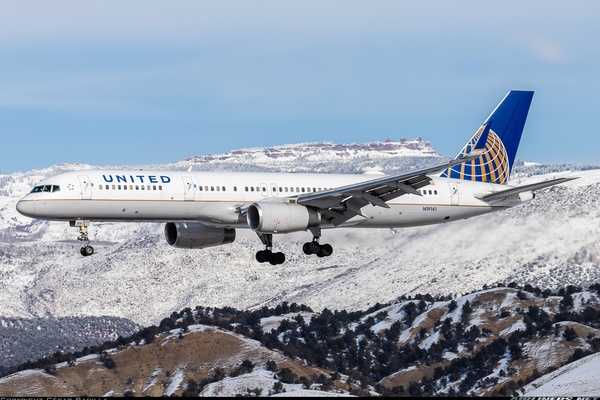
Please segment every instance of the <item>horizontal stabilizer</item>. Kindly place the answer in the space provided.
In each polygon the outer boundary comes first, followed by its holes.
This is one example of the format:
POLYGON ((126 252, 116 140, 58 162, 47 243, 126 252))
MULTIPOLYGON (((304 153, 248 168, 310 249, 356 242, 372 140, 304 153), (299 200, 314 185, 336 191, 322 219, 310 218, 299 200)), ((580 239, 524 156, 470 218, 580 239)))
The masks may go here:
POLYGON ((485 195, 481 197, 477 196, 478 197, 485 201, 498 199, 501 198, 527 191, 532 191, 573 180, 579 177, 563 177, 535 183, 511 188, 497 192, 485 195))

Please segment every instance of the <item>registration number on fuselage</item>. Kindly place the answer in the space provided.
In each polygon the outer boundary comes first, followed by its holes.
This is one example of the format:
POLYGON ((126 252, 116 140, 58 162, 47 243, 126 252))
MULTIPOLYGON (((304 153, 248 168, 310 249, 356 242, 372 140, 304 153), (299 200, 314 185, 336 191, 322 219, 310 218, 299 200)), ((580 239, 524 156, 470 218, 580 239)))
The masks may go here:
POLYGON ((422 209, 422 211, 426 212, 430 211, 434 211, 433 212, 437 211, 437 207, 431 206, 423 206, 422 209))

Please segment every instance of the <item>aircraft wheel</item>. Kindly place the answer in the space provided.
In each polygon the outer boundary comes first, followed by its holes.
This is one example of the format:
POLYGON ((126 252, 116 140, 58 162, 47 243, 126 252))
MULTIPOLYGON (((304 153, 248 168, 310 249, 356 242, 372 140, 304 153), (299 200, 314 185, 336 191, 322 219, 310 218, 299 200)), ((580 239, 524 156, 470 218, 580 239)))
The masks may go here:
POLYGON ((272 256, 271 260, 269 262, 273 265, 283 264, 285 261, 285 254, 281 252, 276 252, 278 253, 273 253, 272 256))
POLYGON ((91 256, 94 252, 94 250, 92 246, 88 245, 87 246, 83 246, 80 251, 83 256, 91 256))
POLYGON ((330 256, 333 252, 333 249, 331 245, 329 244, 323 244, 320 248, 319 253, 318 251, 318 256, 322 257, 326 257, 330 256))
POLYGON ((310 255, 313 254, 310 247, 311 243, 309 242, 305 242, 303 246, 303 251, 306 255, 310 255))
POLYGON ((310 254, 318 254, 321 248, 321 247, 318 242, 314 241, 313 241, 309 243, 309 248, 311 252, 310 254))
POLYGON ((256 260, 261 263, 265 262, 269 262, 271 261, 273 257, 273 253, 269 250, 261 250, 256 253, 256 260))

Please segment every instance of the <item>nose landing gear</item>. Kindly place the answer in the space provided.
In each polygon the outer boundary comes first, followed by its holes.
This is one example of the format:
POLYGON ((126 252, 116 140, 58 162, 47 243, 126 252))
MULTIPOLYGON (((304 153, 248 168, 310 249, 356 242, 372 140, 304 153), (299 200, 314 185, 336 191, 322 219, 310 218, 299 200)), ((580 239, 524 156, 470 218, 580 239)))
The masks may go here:
POLYGON ((86 243, 82 246, 79 253, 83 256, 91 256, 94 252, 94 248, 89 244, 90 242, 88 233, 88 229, 89 221, 85 220, 78 220, 74 221, 71 221, 69 225, 79 227, 79 235, 77 239, 86 243))

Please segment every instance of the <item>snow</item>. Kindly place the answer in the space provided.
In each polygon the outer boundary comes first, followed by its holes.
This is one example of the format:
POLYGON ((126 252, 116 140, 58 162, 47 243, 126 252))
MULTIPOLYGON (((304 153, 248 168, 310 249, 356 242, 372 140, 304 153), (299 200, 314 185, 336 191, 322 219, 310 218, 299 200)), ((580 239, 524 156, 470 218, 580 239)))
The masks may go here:
POLYGON ((513 324, 508 328, 501 331, 500 335, 506 337, 504 336, 510 335, 510 334, 519 330, 526 331, 526 327, 525 323, 521 320, 520 319, 517 323, 513 324))
MULTIPOLYGON (((278 380, 274 378, 274 372, 269 371, 265 368, 255 368, 253 372, 235 377, 226 377, 221 381, 207 385, 201 393, 200 397, 235 397, 239 395, 246 395, 250 391, 255 389, 260 392, 261 397, 266 396, 278 380)), ((325 392, 318 390, 311 390, 306 388, 300 384, 290 384, 282 383, 285 392, 271 394, 270 396, 283 397, 356 397, 345 393, 339 393, 325 392)))
POLYGON ((521 395, 528 396, 597 396, 600 391, 600 379, 598 379, 598 372, 600 369, 600 353, 596 353, 566 365, 556 370, 537 379, 524 387, 521 395))
MULTIPOLYGON (((236 241, 229 245, 199 250, 174 249, 165 244, 162 223, 96 223, 89 229, 96 251, 93 257, 81 258, 77 232, 66 223, 31 220, 15 212, 15 204, 37 181, 66 170, 97 168, 87 165, 62 164, 47 169, 0 176, 0 302, 6 317, 109 315, 124 317, 146 326, 155 324, 174 311, 197 306, 248 309, 279 305, 283 302, 304 304, 315 310, 364 310, 378 303, 394 302, 402 295, 424 294, 457 296, 479 290, 485 285, 514 282, 552 289, 571 284, 584 287, 600 280, 600 169, 582 171, 568 170, 538 175, 516 174, 511 183, 520 185, 563 176, 579 176, 576 180, 536 192, 535 200, 509 210, 441 225, 410 228, 395 231, 340 229, 324 232, 320 241, 334 245, 333 256, 325 258, 305 256, 300 247, 311 236, 305 232, 276 236, 275 248, 286 253, 286 263, 280 266, 255 263, 254 252, 263 247, 253 232, 238 230, 236 241)), ((384 151, 373 151, 346 146, 306 144, 273 148, 268 156, 255 149, 209 161, 200 157, 165 166, 144 166, 144 169, 188 169, 193 163, 194 169, 223 170, 257 168, 265 170, 344 172, 367 172, 375 170, 411 169, 398 158, 409 155, 411 164, 425 166, 440 158, 425 142, 415 141, 405 150, 395 142, 384 151), (333 164, 349 170, 331 170, 333 164)), ((460 318, 466 296, 449 316, 455 320, 460 318)), ((278 323, 279 318, 266 318, 261 321, 263 329, 278 323)), ((576 307, 584 307, 588 297, 573 295, 576 307)), ((386 329, 393 321, 393 317, 377 323, 376 329, 386 329)), ((526 162, 523 168, 544 169, 540 163, 526 162)), ((500 307, 505 307, 517 299, 511 294, 500 307)), ((397 302, 389 308, 398 314, 402 305, 397 302)), ((516 325, 508 329, 525 329, 516 325)), ((426 346, 436 338, 429 337, 426 346)))
POLYGON ((263 318, 261 319, 260 324, 263 332, 271 332, 272 329, 277 329, 282 321, 287 319, 288 320, 293 320, 299 315, 301 316, 306 324, 309 324, 313 314, 306 312, 298 312, 294 313, 289 313, 284 315, 278 316, 274 316, 263 318))
POLYGON ((185 365, 180 365, 171 375, 171 381, 169 385, 166 389, 164 395, 169 396, 175 393, 175 391, 179 389, 184 381, 185 377, 185 365))
MULTIPOLYGON (((229 245, 199 250, 174 249, 167 246, 162 237, 163 225, 156 223, 93 223, 90 234, 97 247, 94 256, 83 260, 78 251, 79 243, 74 239, 78 233, 66 223, 41 221, 35 222, 18 214, 14 208, 18 197, 0 197, 0 264, 0 300, 5 306, 6 316, 17 317, 40 316, 49 313, 56 316, 87 315, 110 315, 126 317, 144 325, 155 324, 171 312, 198 305, 215 307, 228 306, 240 309, 250 309, 277 305, 284 301, 307 305, 314 310, 363 310, 375 304, 393 301, 403 294, 429 293, 454 296, 481 289, 486 284, 515 282, 553 289, 570 283, 583 287, 600 280, 600 215, 596 201, 600 192, 599 184, 581 185, 585 180, 600 182, 600 171, 578 171, 587 179, 568 182, 555 189, 542 190, 533 201, 510 210, 442 225, 411 228, 396 231, 339 229, 334 231, 324 231, 322 241, 334 245, 334 255, 326 258, 304 256, 300 247, 307 239, 305 232, 277 236, 275 246, 286 253, 286 263, 281 266, 255 263, 254 252, 262 246, 253 232, 239 229, 236 241, 229 245), (476 241, 471 232, 477 232, 476 241)), ((461 303, 450 317, 459 318, 461 303)))

